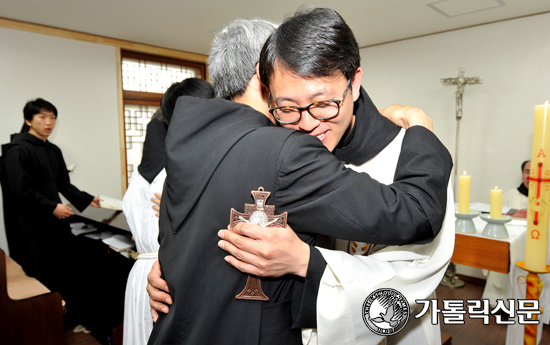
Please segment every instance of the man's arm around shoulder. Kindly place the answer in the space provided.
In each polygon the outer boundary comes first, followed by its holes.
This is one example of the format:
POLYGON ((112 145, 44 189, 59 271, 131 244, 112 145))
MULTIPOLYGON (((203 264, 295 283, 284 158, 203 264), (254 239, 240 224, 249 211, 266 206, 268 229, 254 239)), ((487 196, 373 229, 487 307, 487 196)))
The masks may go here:
MULTIPOLYGON (((367 173, 358 173, 347 168, 328 151, 317 138, 296 133, 288 139, 280 159, 277 184, 278 189, 274 194, 277 211, 289 211, 289 223, 296 231, 309 234, 321 234, 339 238, 379 244, 398 245, 413 243, 426 243, 432 240, 437 233, 433 228, 435 216, 426 212, 423 203, 435 195, 437 199, 433 203, 445 202, 446 188, 451 166, 450 156, 443 145, 430 152, 438 152, 442 156, 432 160, 429 155, 413 147, 402 153, 396 174, 396 181, 391 185, 385 185, 373 179, 367 173), (428 170, 422 166, 428 162, 430 166, 428 170), (435 193, 434 189, 442 189, 441 193, 435 193), (317 218, 322 223, 310 221, 317 218), (445 153, 450 159, 444 159, 445 153), (447 163, 443 166, 437 164, 447 163)), ((410 141, 413 145, 425 135, 418 132, 417 127, 412 127, 405 136, 404 145, 410 141)), ((426 128, 420 128, 433 136, 430 141, 435 144, 440 142, 426 128)), ((444 215, 445 205, 436 205, 442 210, 437 214, 444 215)))

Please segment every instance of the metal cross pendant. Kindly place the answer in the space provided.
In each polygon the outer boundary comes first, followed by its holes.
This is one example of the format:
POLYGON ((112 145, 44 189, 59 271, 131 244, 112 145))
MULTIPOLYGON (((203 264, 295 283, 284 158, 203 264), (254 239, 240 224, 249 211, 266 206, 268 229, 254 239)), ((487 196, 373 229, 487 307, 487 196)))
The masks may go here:
MULTIPOLYGON (((244 222, 265 227, 285 227, 287 223, 287 219, 288 213, 286 212, 280 215, 274 215, 275 209, 275 205, 264 205, 271 193, 261 187, 256 191, 250 191, 254 198, 254 204, 245 204, 245 212, 241 213, 232 208, 231 210, 230 225, 232 226, 240 222, 244 222)), ((258 276, 249 274, 247 282, 243 291, 235 297, 237 299, 256 300, 267 301, 269 299, 262 290, 260 278, 258 276)))

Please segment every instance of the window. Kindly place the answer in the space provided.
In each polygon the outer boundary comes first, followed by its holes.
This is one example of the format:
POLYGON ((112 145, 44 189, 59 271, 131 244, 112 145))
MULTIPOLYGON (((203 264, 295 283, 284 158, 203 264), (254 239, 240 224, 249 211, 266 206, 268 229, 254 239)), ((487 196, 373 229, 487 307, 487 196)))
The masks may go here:
POLYGON ((147 125, 155 112, 160 106, 148 105, 125 104, 124 109, 125 136, 126 154, 126 177, 129 182, 132 174, 139 164, 141 160, 147 125))
POLYGON ((195 77, 205 79, 205 64, 191 62, 169 58, 126 51, 121 51, 122 61, 122 79, 124 110, 124 119, 126 154, 126 186, 130 179, 131 175, 140 163, 142 154, 146 131, 146 126, 155 112, 160 106, 160 101, 167 88, 175 82, 179 82, 185 79, 195 77))
POLYGON ((168 59, 157 59, 163 61, 144 60, 151 57, 140 54, 130 53, 122 53, 122 74, 123 90, 163 94, 169 86, 184 79, 195 77, 203 78, 203 65, 168 59))

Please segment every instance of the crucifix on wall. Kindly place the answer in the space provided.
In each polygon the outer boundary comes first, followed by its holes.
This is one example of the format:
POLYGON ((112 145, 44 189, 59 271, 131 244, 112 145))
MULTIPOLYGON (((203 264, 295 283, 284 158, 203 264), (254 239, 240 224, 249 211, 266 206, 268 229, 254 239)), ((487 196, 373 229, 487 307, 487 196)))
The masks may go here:
POLYGON ((457 194, 456 186, 458 177, 457 174, 458 164, 459 142, 459 127, 460 121, 462 117, 462 112, 463 96, 465 85, 470 84, 481 84, 482 82, 479 77, 464 77, 464 70, 461 68, 459 68, 459 73, 458 77, 454 78, 442 78, 441 81, 444 85, 457 85, 456 98, 456 118, 457 122, 456 133, 454 174, 454 183, 453 187, 454 195, 458 195, 457 194))

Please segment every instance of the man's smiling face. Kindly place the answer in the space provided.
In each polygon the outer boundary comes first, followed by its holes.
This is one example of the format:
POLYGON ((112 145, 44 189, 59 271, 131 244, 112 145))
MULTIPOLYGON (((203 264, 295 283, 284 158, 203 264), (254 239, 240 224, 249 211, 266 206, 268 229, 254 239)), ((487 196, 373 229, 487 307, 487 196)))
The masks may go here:
POLYGON ((298 122, 281 125, 287 128, 296 129, 310 135, 316 136, 332 152, 341 139, 349 134, 355 120, 353 112, 353 102, 358 99, 362 73, 360 68, 346 90, 348 81, 343 74, 338 73, 325 77, 305 78, 297 75, 289 70, 276 65, 273 76, 270 81, 271 102, 269 108, 288 106, 306 107, 312 103, 330 100, 341 100, 345 92, 345 98, 341 101, 338 115, 327 120, 320 120, 315 118, 306 110, 301 111, 301 117, 298 122))

